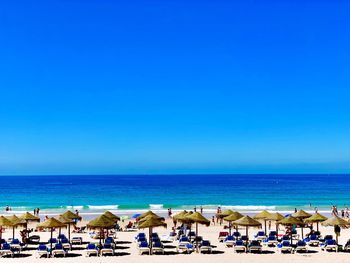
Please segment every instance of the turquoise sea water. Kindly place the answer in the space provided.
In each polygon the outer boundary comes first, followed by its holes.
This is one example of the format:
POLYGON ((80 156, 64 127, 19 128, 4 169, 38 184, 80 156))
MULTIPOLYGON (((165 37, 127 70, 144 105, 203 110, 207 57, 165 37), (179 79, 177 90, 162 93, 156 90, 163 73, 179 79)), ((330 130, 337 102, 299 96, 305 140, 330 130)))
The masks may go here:
POLYGON ((283 211, 293 210, 295 207, 312 210, 315 206, 322 210, 329 211, 331 205, 336 205, 340 207, 350 205, 350 175, 290 175, 266 174, 238 175, 124 175, 108 176, 100 175, 78 176, 30 176, 0 177, 3 186, 0 195, 0 207, 8 205, 16 211, 32 210, 36 207, 46 210, 78 209, 83 213, 96 212, 108 209, 125 211, 129 210, 135 212, 151 208, 163 212, 168 208, 179 209, 191 209, 195 206, 203 206, 206 211, 215 211, 217 206, 245 211, 253 211, 265 209, 283 211))

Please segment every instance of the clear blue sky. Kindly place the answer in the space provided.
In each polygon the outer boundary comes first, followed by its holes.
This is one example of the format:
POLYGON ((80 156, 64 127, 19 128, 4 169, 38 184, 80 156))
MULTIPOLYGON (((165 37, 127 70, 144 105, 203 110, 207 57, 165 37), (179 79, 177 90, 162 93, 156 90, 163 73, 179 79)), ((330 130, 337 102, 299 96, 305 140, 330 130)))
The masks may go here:
POLYGON ((188 173, 323 172, 327 173, 350 172, 350 3, 346 1, 195 1, 121 1, 103 0, 17 1, 2 1, 0 19, 0 174, 171 173, 188 173))

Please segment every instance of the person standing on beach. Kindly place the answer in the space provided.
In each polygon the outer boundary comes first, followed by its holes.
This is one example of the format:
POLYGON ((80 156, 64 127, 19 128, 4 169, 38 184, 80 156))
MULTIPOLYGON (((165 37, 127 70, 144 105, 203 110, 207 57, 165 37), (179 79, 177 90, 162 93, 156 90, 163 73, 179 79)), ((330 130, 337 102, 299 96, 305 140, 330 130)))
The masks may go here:
POLYGON ((194 210, 194 212, 196 212, 196 208, 197 209, 195 205, 194 210))
POLYGON ((349 218, 349 210, 347 206, 345 209, 345 217, 348 218, 349 218))
POLYGON ((203 214, 203 208, 204 207, 200 206, 200 213, 203 214))
POLYGON ((340 225, 335 225, 334 227, 334 231, 337 237, 341 236, 340 235, 341 230, 339 226, 340 225))
POLYGON ((215 218, 216 217, 212 216, 212 222, 214 226, 215 224, 215 218))

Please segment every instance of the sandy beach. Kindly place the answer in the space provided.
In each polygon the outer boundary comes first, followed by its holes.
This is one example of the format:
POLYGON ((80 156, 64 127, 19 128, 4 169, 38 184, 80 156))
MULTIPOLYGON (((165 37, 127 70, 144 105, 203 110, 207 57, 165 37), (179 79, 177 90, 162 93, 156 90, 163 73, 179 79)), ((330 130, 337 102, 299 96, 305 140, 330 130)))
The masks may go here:
MULTIPOLYGON (((201 254, 197 253, 187 254, 177 254, 176 249, 176 241, 165 243, 165 255, 139 255, 137 247, 134 238, 138 232, 143 232, 148 233, 147 228, 143 231, 125 232, 117 232, 117 244, 114 256, 100 257, 87 257, 84 250, 87 242, 98 242, 98 240, 90 238, 88 234, 89 230, 85 233, 72 233, 70 237, 82 237, 84 245, 74 245, 72 250, 68 254, 66 258, 37 258, 36 245, 30 245, 18 255, 13 258, 2 258, 1 262, 36 262, 40 261, 47 262, 141 262, 173 262, 193 262, 193 260, 200 260, 200 262, 211 262, 215 261, 228 262, 281 262, 328 262, 331 260, 337 262, 350 262, 349 254, 342 252, 335 253, 322 251, 319 247, 310 247, 308 253, 281 254, 279 250, 275 247, 263 247, 263 254, 239 254, 234 252, 233 248, 228 248, 222 243, 218 241, 218 235, 220 231, 225 231, 222 226, 216 224, 208 227, 199 225, 199 235, 210 241, 213 247, 213 254, 201 254)), ((166 219, 167 228, 159 227, 154 229, 160 236, 169 234, 173 223, 171 219, 166 219)), ((350 235, 350 229, 343 229, 339 238, 339 244, 345 244, 350 235)), ((50 236, 50 232, 34 232, 35 235, 40 235, 41 242, 46 242, 50 236)), ((320 230, 323 235, 330 234, 334 236, 333 227, 326 227, 320 226, 320 230)), ((12 237, 12 229, 6 229, 2 236, 6 239, 12 237)), ((258 230, 257 228, 249 228, 249 238, 253 239, 258 230)), ((83 220, 77 224, 80 226, 86 225, 87 221, 83 220)), ((20 227, 15 231, 15 236, 19 238, 20 227)), ((241 228, 240 232, 245 234, 245 229, 241 228)), ((281 234, 285 228, 280 226, 281 234)), ((29 227, 35 227, 36 224, 32 223, 29 227)), ((127 222, 125 222, 120 225, 124 227, 127 222)), ((68 233, 63 228, 62 233, 68 233)), ((57 236, 58 232, 54 232, 54 236, 57 236)), ((301 234, 300 229, 298 229, 298 234, 301 234)), ((272 223, 272 231, 275 227, 272 223)), ((308 229, 303 232, 307 233, 308 229)))

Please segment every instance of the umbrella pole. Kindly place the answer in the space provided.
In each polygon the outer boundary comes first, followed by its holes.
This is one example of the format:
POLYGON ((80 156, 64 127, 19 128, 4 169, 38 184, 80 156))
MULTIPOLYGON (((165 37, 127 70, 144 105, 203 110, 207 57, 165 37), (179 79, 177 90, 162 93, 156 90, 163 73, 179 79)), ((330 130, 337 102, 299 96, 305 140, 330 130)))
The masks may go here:
POLYGON ((291 227, 290 231, 291 229, 290 234, 291 246, 293 242, 292 235, 292 227, 291 227))
POLYGON ((2 226, 0 226, 0 239, 2 239, 2 226))
POLYGON ((248 226, 246 226, 246 235, 247 239, 246 244, 246 253, 248 253, 248 239, 249 241, 248 232, 248 226))
POLYGON ((104 233, 103 232, 103 228, 100 228, 100 232, 99 236, 100 240, 100 249, 102 246, 102 236, 104 233))
POLYGON ((15 226, 13 226, 13 240, 15 237, 15 226))
POLYGON ((50 258, 52 255, 52 244, 53 232, 53 228, 51 228, 51 232, 50 245, 50 258))
POLYGON ((70 222, 68 225, 68 239, 70 243, 70 222))
POLYGON ((303 228, 303 226, 301 226, 301 229, 302 239, 304 239, 303 228))
POLYGON ((319 231, 319 222, 315 223, 317 224, 317 231, 319 231))
MULTIPOLYGON (((276 220, 276 229, 277 239, 278 237, 278 224, 276 220)), ((266 233, 265 232, 265 234, 266 234, 266 233)))
POLYGON ((229 234, 231 237, 231 222, 229 222, 229 234))
POLYGON ((150 227, 149 230, 149 236, 150 250, 150 255, 152 255, 152 244, 153 246, 152 241, 152 227, 150 227))
POLYGON ((266 235, 267 231, 266 219, 264 219, 265 233, 266 235))
POLYGON ((198 224, 196 221, 196 248, 197 254, 199 252, 198 247, 198 224))
POLYGON ((59 227, 59 237, 61 234, 61 227, 59 227))

